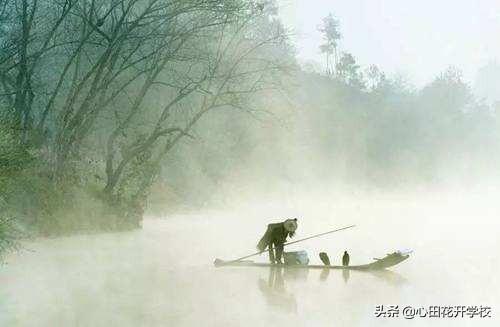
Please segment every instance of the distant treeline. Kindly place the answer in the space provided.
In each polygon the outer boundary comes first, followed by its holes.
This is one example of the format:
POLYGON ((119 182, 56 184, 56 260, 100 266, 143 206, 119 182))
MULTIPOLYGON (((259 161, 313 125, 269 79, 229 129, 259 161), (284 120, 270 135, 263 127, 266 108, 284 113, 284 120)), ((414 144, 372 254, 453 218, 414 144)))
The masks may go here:
POLYGON ((451 68, 439 74, 431 83, 417 89, 401 78, 389 78, 382 74, 375 80, 363 77, 360 84, 351 85, 342 78, 324 73, 300 71, 295 75, 291 86, 278 96, 257 100, 265 102, 273 108, 273 115, 262 113, 255 119, 234 112, 229 115, 211 116, 202 122, 197 130, 200 137, 178 147, 172 157, 166 161, 164 170, 155 189, 159 191, 150 198, 158 213, 176 209, 176 204, 183 206, 201 206, 212 201, 219 203, 260 193, 264 195, 275 187, 274 194, 291 189, 297 191, 310 185, 323 189, 347 186, 356 188, 388 191, 425 189, 435 187, 469 187, 477 184, 490 182, 499 177, 498 170, 500 163, 500 121, 498 115, 500 106, 488 105, 476 98, 457 69, 451 68))
POLYGON ((340 50, 339 22, 329 14, 320 27, 326 38, 320 49, 325 54, 326 66, 306 64, 289 78, 285 87, 263 98, 254 99, 256 105, 272 112, 260 112, 257 117, 242 116, 237 112, 209 116, 197 128, 199 138, 180 145, 166 163, 150 202, 156 213, 164 213, 183 207, 202 206, 211 202, 222 203, 261 193, 265 194, 274 188, 274 194, 286 193, 288 189, 306 191, 310 185, 323 188, 349 187, 389 191, 425 189, 432 187, 469 187, 477 184, 494 182, 499 177, 500 155, 500 92, 500 66, 492 62, 479 71, 474 88, 465 81, 459 68, 451 67, 437 73, 434 79, 422 87, 415 87, 403 76, 389 76, 374 65, 363 69, 353 55, 340 50))

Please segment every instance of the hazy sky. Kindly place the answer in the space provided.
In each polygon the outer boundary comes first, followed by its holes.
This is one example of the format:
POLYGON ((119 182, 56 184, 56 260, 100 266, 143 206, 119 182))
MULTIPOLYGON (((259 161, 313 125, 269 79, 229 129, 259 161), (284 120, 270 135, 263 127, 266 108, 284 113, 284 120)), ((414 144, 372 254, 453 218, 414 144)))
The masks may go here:
POLYGON ((311 0, 280 0, 280 14, 285 25, 293 31, 299 58, 303 60, 313 60, 323 63, 324 59, 317 48, 322 41, 321 35, 317 30, 322 18, 331 12, 340 20, 343 37, 340 47, 354 54, 362 65, 376 64, 389 73, 401 73, 406 75, 417 85, 427 82, 450 64, 462 68, 467 79, 472 80, 478 68, 492 60, 500 61, 500 0, 311 0))

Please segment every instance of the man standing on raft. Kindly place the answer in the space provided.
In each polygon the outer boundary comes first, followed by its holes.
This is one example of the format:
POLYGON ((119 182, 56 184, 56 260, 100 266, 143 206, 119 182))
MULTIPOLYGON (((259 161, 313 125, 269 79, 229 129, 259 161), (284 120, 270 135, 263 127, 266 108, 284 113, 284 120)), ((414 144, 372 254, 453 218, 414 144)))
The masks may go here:
POLYGON ((271 263, 282 264, 281 260, 283 252, 284 244, 288 236, 293 237, 297 228, 297 218, 293 219, 288 219, 281 223, 277 223, 269 224, 265 233, 258 243, 257 248, 261 252, 268 248, 269 252, 269 259, 271 263))

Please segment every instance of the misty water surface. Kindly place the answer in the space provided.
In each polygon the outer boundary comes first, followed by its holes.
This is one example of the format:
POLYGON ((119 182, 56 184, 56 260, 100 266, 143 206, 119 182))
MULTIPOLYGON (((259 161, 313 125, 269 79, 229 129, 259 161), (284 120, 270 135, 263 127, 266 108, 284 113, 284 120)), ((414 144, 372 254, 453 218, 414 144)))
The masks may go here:
MULTIPOLYGON (((437 193, 419 195, 352 198, 305 196, 279 201, 261 201, 243 206, 168 217, 146 219, 142 230, 122 233, 76 236, 52 239, 42 239, 24 243, 25 250, 8 258, 8 265, 0 267, 0 326, 267 326, 273 323, 291 326, 376 326, 380 325, 457 326, 498 326, 500 284, 497 277, 500 268, 498 232, 500 207, 492 193, 465 192, 461 195, 437 193), (352 264, 362 264, 397 249, 410 248, 415 250, 410 259, 384 273, 374 273, 310 270, 272 270, 267 268, 213 267, 212 262, 216 257, 230 259, 252 252, 267 222, 280 220, 282 216, 299 216, 299 238, 351 223, 359 225, 354 229, 298 244, 289 249, 307 249, 313 263, 319 263, 317 252, 327 251, 336 265, 344 249, 350 251, 352 264), (421 306, 438 305, 485 305, 493 307, 492 318, 432 319, 374 318, 375 305, 421 306)), ((268 259, 263 256, 255 258, 262 261, 268 259)))

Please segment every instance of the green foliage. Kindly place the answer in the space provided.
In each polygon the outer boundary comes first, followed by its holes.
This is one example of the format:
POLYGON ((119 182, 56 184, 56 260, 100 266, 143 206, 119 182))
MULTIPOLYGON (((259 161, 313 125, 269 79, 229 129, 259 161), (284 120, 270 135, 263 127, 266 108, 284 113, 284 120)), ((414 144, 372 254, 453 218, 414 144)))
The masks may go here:
POLYGON ((341 40, 342 36, 340 32, 340 23, 331 13, 324 18, 320 27, 319 26, 319 31, 323 34, 323 38, 324 42, 320 46, 320 51, 326 55, 327 74, 337 73, 336 69, 338 64, 338 55, 339 41, 341 40), (331 58, 333 55, 333 63, 331 58))
POLYGON ((340 30, 340 23, 338 19, 336 19, 331 13, 324 18, 322 24, 319 29, 322 32, 326 47, 331 50, 335 49, 338 45, 339 41, 342 37, 340 30))
POLYGON ((363 75, 360 70, 360 66, 356 62, 354 57, 351 53, 343 52, 336 66, 336 70, 338 75, 338 78, 346 84, 350 86, 354 87, 358 89, 365 89, 365 83, 363 79, 363 75))
POLYGON ((442 73, 431 83, 416 91, 403 80, 396 78, 388 78, 374 70, 376 81, 368 83, 370 87, 346 87, 345 83, 310 74, 304 76, 300 84, 306 86, 300 96, 301 102, 307 104, 303 113, 310 115, 310 125, 303 128, 315 128, 315 133, 309 142, 314 145, 313 153, 324 153, 317 160, 321 163, 318 171, 324 171, 325 175, 336 176, 344 180, 382 187, 435 183, 453 176, 459 178, 466 175, 461 171, 462 167, 469 167, 468 176, 480 173, 495 174, 494 164, 490 164, 490 170, 485 170, 485 162, 499 159, 497 155, 499 146, 497 120, 489 108, 476 101, 457 69, 451 68, 442 73), (490 154, 486 154, 485 149, 490 149, 490 154))
POLYGON ((17 183, 17 177, 33 159, 25 147, 21 145, 8 125, 0 125, 0 261, 5 253, 16 248, 16 244, 14 234, 15 229, 8 208, 7 200, 11 194, 17 183))
POLYGON ((8 252, 13 250, 17 248, 17 243, 14 234, 15 227, 14 229, 11 219, 2 216, 2 214, 0 211, 0 265, 2 262, 4 257, 8 252))
POLYGON ((8 125, 4 125, 0 124, 0 174, 5 176, 7 174, 22 170, 26 165, 30 163, 33 159, 26 146, 24 146, 20 143, 17 135, 10 129, 8 125))

